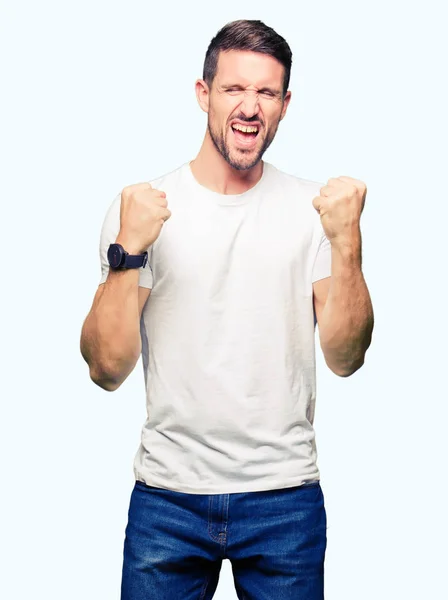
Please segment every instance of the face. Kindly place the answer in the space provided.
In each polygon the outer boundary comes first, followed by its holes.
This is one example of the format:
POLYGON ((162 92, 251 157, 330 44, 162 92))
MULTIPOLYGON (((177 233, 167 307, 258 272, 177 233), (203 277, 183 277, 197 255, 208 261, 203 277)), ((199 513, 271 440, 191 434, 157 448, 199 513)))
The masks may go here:
POLYGON ((282 98, 284 66, 271 56, 249 51, 233 51, 221 52, 219 56, 217 72, 210 90, 205 82, 201 80, 197 82, 197 92, 200 105, 208 114, 208 132, 214 145, 229 165, 238 170, 250 169, 258 163, 274 138, 280 122, 285 115, 291 96, 291 91, 282 98), (256 127, 257 132, 239 132, 234 129, 239 125, 256 127))

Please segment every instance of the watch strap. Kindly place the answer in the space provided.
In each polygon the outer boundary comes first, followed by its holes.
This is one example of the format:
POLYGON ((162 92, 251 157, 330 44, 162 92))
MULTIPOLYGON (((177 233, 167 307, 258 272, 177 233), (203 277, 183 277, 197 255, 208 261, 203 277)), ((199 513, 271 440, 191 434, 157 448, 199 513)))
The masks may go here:
POLYGON ((139 255, 132 255, 126 254, 124 262, 121 268, 136 268, 145 267, 147 262, 148 257, 148 253, 144 252, 143 254, 139 255))

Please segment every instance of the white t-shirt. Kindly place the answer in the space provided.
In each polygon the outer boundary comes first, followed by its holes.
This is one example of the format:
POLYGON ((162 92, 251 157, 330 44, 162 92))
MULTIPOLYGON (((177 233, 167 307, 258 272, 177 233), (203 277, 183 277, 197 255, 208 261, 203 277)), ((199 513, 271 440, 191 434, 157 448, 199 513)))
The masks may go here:
MULTIPOLYGON (((253 188, 239 195, 224 195, 211 191, 197 182, 188 163, 151 182, 152 187, 164 191, 172 214, 149 251, 148 265, 140 270, 140 286, 152 289, 141 318, 142 356, 147 399, 147 416, 134 465, 135 478, 152 486, 188 493, 214 494, 257 491, 290 487, 319 479, 313 422, 316 392, 315 361, 315 323, 312 283, 331 275, 331 249, 312 201, 324 184, 288 175, 263 160, 263 176, 253 188)), ((118 234, 121 194, 117 195, 107 213, 101 235, 102 284, 108 275, 107 250, 118 234)))

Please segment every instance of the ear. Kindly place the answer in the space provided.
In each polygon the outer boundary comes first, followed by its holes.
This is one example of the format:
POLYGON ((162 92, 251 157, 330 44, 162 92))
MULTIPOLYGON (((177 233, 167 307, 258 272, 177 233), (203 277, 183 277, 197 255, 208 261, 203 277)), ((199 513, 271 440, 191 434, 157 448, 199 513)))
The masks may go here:
POLYGON ((284 117, 285 115, 291 99, 292 94, 289 90, 286 94, 283 102, 284 102, 280 118, 280 122, 284 117))
POLYGON ((198 103, 201 108, 204 112, 208 113, 209 109, 209 88, 206 82, 202 79, 198 79, 195 84, 195 90, 198 103))

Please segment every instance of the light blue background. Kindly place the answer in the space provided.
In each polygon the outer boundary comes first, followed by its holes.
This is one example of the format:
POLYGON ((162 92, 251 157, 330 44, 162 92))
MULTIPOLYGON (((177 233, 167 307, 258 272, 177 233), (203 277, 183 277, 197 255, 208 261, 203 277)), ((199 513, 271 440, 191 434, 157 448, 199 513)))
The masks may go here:
MULTIPOLYGON (((284 171, 325 183, 331 176, 348 175, 367 182, 368 194, 362 220, 364 274, 374 303, 376 326, 364 367, 348 379, 337 378, 326 366, 318 348, 318 397, 315 423, 321 472, 328 516, 328 547, 326 563, 326 597, 332 600, 448 598, 446 579, 447 495, 446 491, 447 353, 447 168, 446 9, 441 2, 342 1, 248 2, 71 2, 2 0, 0 24, 1 86, 1 230, 2 236, 1 325, 1 565, 0 596, 9 600, 36 598, 51 600, 119 599, 123 538, 133 480, 132 464, 145 414, 142 362, 118 391, 110 394, 93 385, 79 350, 79 333, 100 279, 98 247, 101 224, 112 199, 126 185, 156 178, 197 155, 205 130, 206 116, 199 108, 193 91, 209 41, 223 24, 239 18, 261 19, 286 38, 293 52, 290 108, 265 159, 284 171)), ((230 562, 225 561, 215 599, 235 599, 230 562)))

